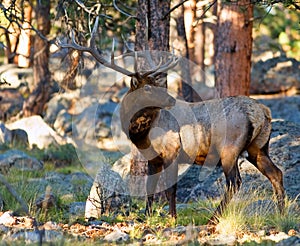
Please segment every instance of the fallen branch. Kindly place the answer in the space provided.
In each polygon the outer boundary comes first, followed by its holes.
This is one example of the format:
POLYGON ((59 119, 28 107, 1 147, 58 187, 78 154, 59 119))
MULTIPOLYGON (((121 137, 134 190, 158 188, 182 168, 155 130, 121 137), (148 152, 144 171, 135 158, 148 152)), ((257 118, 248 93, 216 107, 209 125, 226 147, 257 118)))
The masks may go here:
POLYGON ((19 195, 16 191, 8 182, 5 177, 1 174, 0 175, 0 181, 7 189, 15 199, 19 202, 21 206, 23 211, 27 214, 29 214, 29 209, 26 203, 25 202, 19 195))

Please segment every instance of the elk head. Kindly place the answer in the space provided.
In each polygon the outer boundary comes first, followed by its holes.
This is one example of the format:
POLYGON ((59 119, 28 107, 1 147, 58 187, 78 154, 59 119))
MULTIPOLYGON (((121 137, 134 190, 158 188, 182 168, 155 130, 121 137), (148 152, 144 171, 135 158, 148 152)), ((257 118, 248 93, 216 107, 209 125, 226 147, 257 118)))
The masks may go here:
POLYGON ((122 102, 120 111, 123 130, 127 133, 130 122, 134 115, 142 109, 145 108, 157 109, 170 107, 174 106, 176 101, 172 96, 168 94, 166 87, 166 75, 167 71, 173 68, 178 64, 179 58, 172 54, 168 54, 168 56, 160 59, 159 63, 155 65, 149 50, 138 52, 129 49, 126 44, 127 50, 123 56, 130 56, 134 57, 134 72, 128 70, 116 64, 114 61, 120 57, 114 58, 114 39, 113 41, 110 59, 106 59, 96 46, 96 34, 98 29, 99 17, 97 17, 91 35, 89 42, 89 46, 81 46, 75 41, 74 32, 71 33, 71 43, 64 43, 58 42, 58 45, 63 48, 70 48, 89 53, 102 65, 122 74, 131 77, 130 89, 125 96, 122 102), (138 58, 142 58, 149 64, 150 69, 142 71, 138 69, 138 58))

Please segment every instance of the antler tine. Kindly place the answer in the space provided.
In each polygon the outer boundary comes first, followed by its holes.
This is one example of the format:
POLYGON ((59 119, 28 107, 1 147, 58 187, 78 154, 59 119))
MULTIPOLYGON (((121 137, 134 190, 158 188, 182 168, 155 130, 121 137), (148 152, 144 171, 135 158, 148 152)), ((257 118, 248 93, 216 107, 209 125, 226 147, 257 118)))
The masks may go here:
POLYGON ((162 63, 162 58, 160 58, 159 64, 155 66, 155 67, 150 70, 143 73, 142 75, 143 77, 148 76, 158 70, 162 63))
POLYGON ((114 52, 115 40, 113 37, 112 44, 111 58, 111 64, 115 64, 114 61, 114 52))
POLYGON ((145 19, 146 24, 145 39, 145 55, 146 59, 150 66, 151 67, 155 67, 155 64, 153 60, 152 59, 150 52, 149 44, 148 43, 148 39, 149 25, 149 21, 147 15, 145 19))
POLYGON ((138 57, 137 52, 134 52, 134 70, 136 74, 138 70, 138 62, 137 64, 138 57))
POLYGON ((153 77, 155 77, 173 68, 178 64, 179 58, 177 57, 173 54, 171 59, 168 60, 164 65, 159 67, 156 72, 155 70, 152 75, 151 73, 152 78, 153 77))
POLYGON ((113 39, 113 44, 111 58, 110 62, 108 61, 101 55, 96 46, 96 42, 95 38, 98 28, 99 20, 99 16, 97 16, 95 22, 91 35, 89 47, 85 47, 80 45, 76 42, 73 30, 72 29, 71 36, 71 44, 59 42, 60 47, 65 48, 70 48, 84 52, 88 52, 89 53, 100 63, 106 67, 110 68, 114 70, 130 77, 131 77, 135 74, 130 71, 115 64, 114 61, 114 41, 113 39))

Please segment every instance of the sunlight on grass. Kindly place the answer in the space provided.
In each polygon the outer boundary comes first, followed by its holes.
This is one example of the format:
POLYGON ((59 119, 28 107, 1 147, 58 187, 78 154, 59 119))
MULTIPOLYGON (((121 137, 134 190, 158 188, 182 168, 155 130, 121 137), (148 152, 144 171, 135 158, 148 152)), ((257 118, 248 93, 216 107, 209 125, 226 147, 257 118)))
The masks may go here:
POLYGON ((298 203, 297 202, 299 198, 299 194, 295 199, 292 200, 287 198, 285 200, 285 204, 284 213, 280 215, 279 211, 269 218, 269 223, 274 226, 274 227, 280 231, 288 232, 291 229, 295 229, 299 226, 300 218, 300 207, 298 203))
POLYGON ((256 232, 260 230, 274 228, 279 231, 287 232, 291 229, 296 229, 299 224, 300 218, 300 211, 299 206, 297 203, 297 198, 293 200, 286 198, 285 205, 284 214, 280 214, 276 205, 271 196, 259 189, 246 193, 238 193, 230 203, 223 213, 219 218, 219 222, 216 228, 217 232, 227 235, 236 235, 245 231, 252 232, 256 232))

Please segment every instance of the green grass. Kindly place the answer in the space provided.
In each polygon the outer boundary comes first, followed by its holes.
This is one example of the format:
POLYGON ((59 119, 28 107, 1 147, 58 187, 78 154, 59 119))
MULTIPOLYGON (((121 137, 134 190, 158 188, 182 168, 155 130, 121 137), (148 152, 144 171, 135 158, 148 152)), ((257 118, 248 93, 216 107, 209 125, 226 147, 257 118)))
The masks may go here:
POLYGON ((238 234, 245 231, 252 232, 256 232, 260 230, 273 228, 279 231, 283 231, 287 233, 290 229, 295 229, 299 226, 300 216, 300 208, 297 202, 297 198, 293 200, 286 198, 285 203, 284 213, 282 214, 278 211, 277 206, 272 201, 273 197, 265 192, 260 190, 255 190, 247 194, 243 194, 239 193, 230 203, 222 215, 218 218, 219 222, 217 226, 217 231, 222 234, 238 234), (253 206, 253 204, 259 201, 267 205, 261 206, 253 206))
MULTIPOLYGON (((82 201, 86 200, 87 195, 82 193, 80 187, 84 184, 79 181, 75 181, 71 185, 78 187, 78 192, 68 199, 61 200, 60 198, 56 196, 57 201, 57 206, 48 209, 44 211, 35 207, 35 201, 40 195, 45 193, 45 183, 43 183, 43 179, 48 172, 55 172, 65 174, 70 174, 76 172, 84 172, 84 168, 79 163, 74 147, 70 145, 55 146, 51 145, 45 150, 37 149, 39 148, 28 149, 22 146, 2 145, 1 147, 0 154, 10 149, 16 148, 35 158, 44 162, 44 168, 41 170, 29 171, 19 170, 11 167, 5 177, 7 181, 17 192, 27 205, 29 208, 30 215, 36 217, 39 222, 44 222, 48 220, 52 220, 58 222, 68 222, 68 218, 66 216, 69 204, 73 202, 82 201)), ((4 202, 3 210, 11 210, 23 215, 25 211, 22 211, 21 206, 7 189, 7 188, 0 184, 0 196, 4 202)))
MULTIPOLYGON (((47 150, 31 149, 33 150, 22 149, 25 153, 45 162, 43 170, 31 171, 23 171, 11 169, 5 177, 27 204, 30 210, 30 214, 36 217, 38 222, 42 223, 50 220, 55 222, 70 223, 78 222, 84 224, 84 217, 72 222, 68 216, 68 205, 73 202, 85 201, 87 196, 84 192, 80 192, 83 185, 82 181, 75 181, 71 185, 78 187, 78 192, 72 196, 64 199, 57 198, 57 205, 46 210, 38 209, 34 206, 35 201, 37 197, 45 192, 46 187, 44 187, 32 182, 34 180, 42 180, 48 172, 56 172, 68 174, 80 171, 85 172, 83 167, 80 164, 72 147, 67 145, 62 147, 50 146, 47 150)), ((261 230, 267 230, 271 228, 275 228, 275 230, 287 232, 291 229, 298 229, 300 218, 299 200, 295 199, 293 200, 286 198, 284 215, 281 215, 276 208, 272 207, 272 201, 270 207, 259 206, 249 209, 253 203, 271 201, 273 200, 272 195, 261 189, 253 189, 248 192, 240 192, 236 195, 222 215, 218 219, 217 232, 224 234, 234 235, 238 235, 243 232, 257 232, 261 230)), ((103 215, 100 220, 105 221, 111 224, 130 221, 134 222, 134 229, 130 231, 130 237, 136 239, 142 239, 146 229, 164 242, 163 231, 166 228, 175 228, 179 226, 186 226, 190 225, 195 226, 205 225, 219 203, 217 200, 209 200, 190 203, 179 207, 176 220, 170 217, 165 207, 166 203, 154 202, 154 214, 150 217, 144 215, 145 205, 144 200, 133 199, 131 207, 122 209, 116 212, 103 215)), ((0 184, 0 195, 5 202, 4 210, 20 211, 20 205, 4 186, 0 184)), ((65 240, 62 245, 72 244, 76 246, 76 242, 65 240)), ((0 151, 1 153, 7 150, 12 146, 4 146, 0 151)), ((256 245, 250 242, 245 245, 256 245)), ((83 244, 89 245, 89 241, 87 241, 83 244)), ((90 245, 95 245, 94 240, 90 245)))

